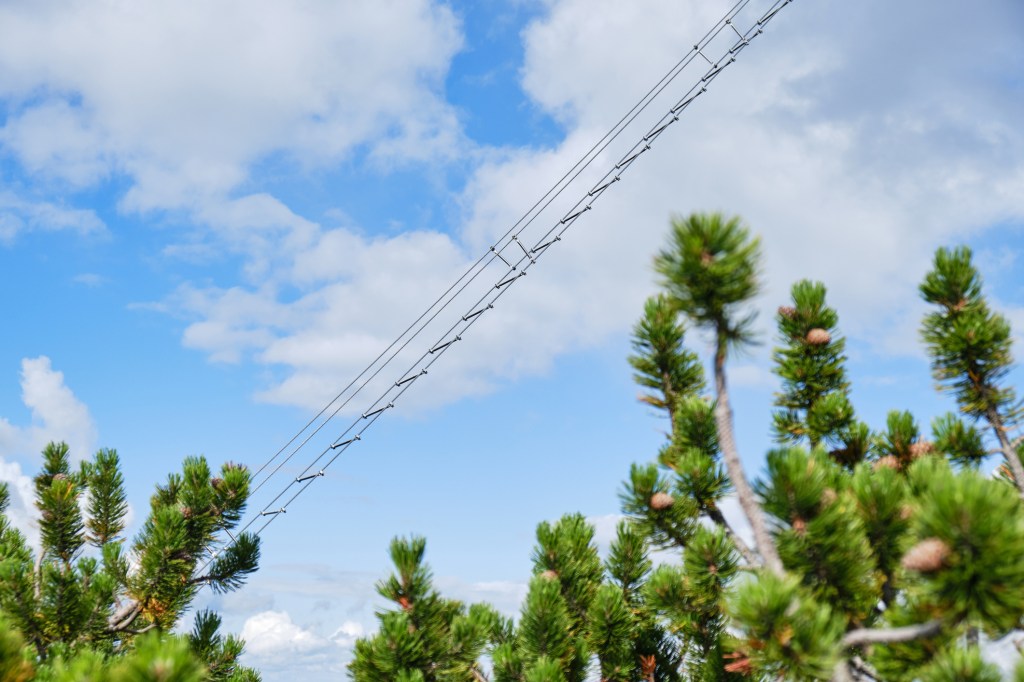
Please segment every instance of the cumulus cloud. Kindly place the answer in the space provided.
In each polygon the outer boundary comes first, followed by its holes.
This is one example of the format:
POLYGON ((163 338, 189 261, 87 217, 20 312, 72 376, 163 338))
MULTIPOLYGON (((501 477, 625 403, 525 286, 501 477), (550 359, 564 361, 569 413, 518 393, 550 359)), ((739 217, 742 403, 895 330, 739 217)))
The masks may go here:
POLYGON ((284 611, 271 610, 255 614, 245 621, 240 634, 246 643, 245 658, 247 664, 256 666, 263 671, 271 673, 287 670, 291 675, 299 672, 311 674, 316 680, 329 673, 343 674, 345 664, 351 657, 351 650, 356 640, 366 634, 363 626, 355 621, 345 620, 326 636, 320 634, 315 627, 304 627, 294 622, 289 613, 284 611))
MULTIPOLYGON (((435 404, 488 391, 503 379, 545 371, 557 354, 594 344, 627 328, 654 283, 649 264, 673 212, 722 209, 742 214, 764 239, 766 290, 759 306, 765 314, 786 298, 791 281, 805 276, 825 282, 851 341, 871 352, 916 353, 916 284, 935 245, 1023 215, 1024 133, 1015 125, 1021 104, 998 88, 995 58, 1022 40, 1009 29, 1010 4, 990 6, 985 13, 948 3, 940 12, 868 4, 788 9, 605 199, 499 304, 432 373, 429 400, 435 404), (905 63, 896 70, 882 55, 899 52, 905 63), (868 50, 862 36, 871 27, 873 48, 868 50), (884 27, 874 25, 879 12, 889 19, 884 27)), ((523 86, 536 105, 566 123, 567 137, 555 148, 488 150, 479 159, 460 198, 464 218, 458 232, 417 232, 374 238, 353 227, 316 225, 280 209, 265 242, 241 246, 261 283, 227 288, 183 287, 176 296, 178 307, 194 317, 184 342, 224 362, 247 359, 281 370, 260 398, 274 402, 319 407, 387 344, 589 146, 637 94, 725 9, 723 3, 605 3, 559 0, 524 31, 523 86), (634 34, 644 36, 619 52, 605 49, 634 34)), ((498 264, 484 274, 396 363, 397 367, 367 397, 374 398, 458 319, 501 275, 498 264)), ((538 238, 587 187, 566 193, 524 234, 538 238)), ((770 378, 757 358, 737 375, 738 382, 760 386, 770 378)), ((623 149, 613 146, 595 165, 607 169, 623 149)), ((663 112, 674 98, 668 94, 651 109, 663 112)), ((681 80, 691 83, 703 69, 693 68, 681 80)))
POLYGON ((49 441, 63 441, 68 443, 73 462, 90 457, 96 445, 97 429, 87 406, 78 399, 65 382, 63 373, 53 369, 49 358, 45 356, 22 360, 21 379, 22 401, 32 412, 32 425, 22 429, 24 446, 36 454, 49 441))
POLYGON ((7 513, 13 524, 28 535, 35 543, 38 536, 38 527, 35 521, 34 494, 31 477, 25 474, 21 462, 35 462, 41 449, 50 441, 63 441, 69 444, 71 457, 75 460, 80 460, 90 455, 95 447, 97 435, 95 425, 87 407, 78 399, 66 384, 63 373, 53 369, 49 357, 39 357, 22 359, 20 380, 23 404, 31 411, 31 422, 23 426, 14 425, 6 418, 0 416, 0 480, 8 483, 11 496, 11 505, 7 513))
MULTIPOLYGON (((161 305, 189 319, 183 342, 218 362, 252 362, 270 369, 260 400, 317 408, 365 366, 500 235, 726 8, 725 3, 551 1, 525 31, 521 86, 539 111, 557 118, 566 130, 563 141, 549 148, 471 149, 468 157, 454 157, 460 132, 440 86, 462 37, 450 9, 421 0, 311 5, 303 12, 269 3, 144 5, 144 9, 76 2, 7 5, 0 16, 16 38, 0 47, 0 91, 16 103, 0 140, 28 169, 76 184, 92 184, 109 172, 126 173, 134 183, 122 202, 127 208, 185 207, 196 230, 176 237, 164 252, 200 263, 229 251, 242 259, 241 283, 186 282, 161 305), (304 168, 330 166, 364 148, 385 167, 398 159, 471 162, 471 175, 457 198, 457 227, 381 236, 378 225, 324 224, 302 216, 278 197, 249 188, 262 160, 281 157, 304 168), (45 97, 28 98, 45 81, 45 97)), ((791 281, 803 277, 824 280, 852 345, 873 352, 917 353, 915 288, 935 245, 1024 217, 1022 101, 1001 84, 1021 52, 1020 9, 1008 2, 970 8, 953 2, 890 5, 871 1, 790 6, 628 174, 458 345, 431 370, 429 394, 416 385, 403 401, 436 404, 489 391, 506 379, 544 372, 559 354, 596 344, 627 328, 654 285, 649 265, 673 213, 720 209, 741 214, 764 239, 766 288, 759 305, 765 314, 786 298, 791 281)), ((495 262, 403 352, 351 410, 362 410, 453 325, 503 274, 495 262)), ((553 225, 596 176, 588 172, 523 234, 528 245, 553 225)), ((652 123, 707 67, 697 61, 639 122, 652 123)), ((770 379, 761 356, 737 372, 737 382, 760 386, 770 379)), ((601 156, 595 165, 604 171, 643 131, 637 128, 601 156)), ((747 26, 768 3, 752 2, 736 24, 747 26)))
POLYGON ((246 640, 248 652, 259 657, 305 654, 324 648, 328 644, 328 640, 296 625, 285 611, 265 611, 250 617, 245 623, 241 635, 246 640))
POLYGON ((122 203, 128 209, 195 207, 223 195, 248 177, 251 166, 276 153, 300 167, 337 161, 361 145, 383 165, 445 156, 459 134, 454 113, 437 94, 449 61, 462 42, 458 22, 448 7, 425 0, 318 2, 288 5, 268 1, 209 3, 192 0, 171 5, 150 1, 128 5, 67 0, 49 3, 6 3, 0 10, 0 22, 7 28, 0 50, 0 94, 12 103, 0 136, 0 143, 33 173, 81 187, 124 173, 133 182, 122 203))

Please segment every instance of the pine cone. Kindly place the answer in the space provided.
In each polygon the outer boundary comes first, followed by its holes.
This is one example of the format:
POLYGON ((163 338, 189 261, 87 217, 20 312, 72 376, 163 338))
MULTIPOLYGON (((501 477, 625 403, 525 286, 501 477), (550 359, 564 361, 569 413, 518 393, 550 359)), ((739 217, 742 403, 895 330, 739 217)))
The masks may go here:
POLYGON ((57 473, 52 476, 52 481, 63 481, 68 480, 69 477, 65 474, 61 473, 57 473))
POLYGON ((828 506, 835 502, 838 498, 836 491, 830 488, 826 488, 822 494, 822 506, 828 506))
POLYGON ((929 538, 920 542, 908 551, 903 557, 901 563, 904 568, 924 573, 934 572, 943 567, 945 560, 952 551, 948 544, 938 538, 929 538))
POLYGON ((223 479, 218 477, 211 478, 211 485, 214 489, 218 489, 223 485, 224 481, 223 479))
POLYGON ((830 334, 825 329, 819 328, 814 328, 809 330, 805 338, 806 342, 811 345, 825 345, 831 342, 830 334))
POLYGON ((873 464, 873 470, 878 470, 883 468, 887 468, 897 470, 901 469, 899 461, 895 456, 888 455, 876 460, 873 464))
POLYGON ((557 580, 559 577, 557 572, 553 570, 549 569, 544 571, 539 574, 543 579, 548 580, 557 580))
POLYGON ((912 459, 916 459, 920 457, 931 453, 934 448, 931 442, 924 440, 919 440, 909 446, 907 453, 912 459))
POLYGON ((701 256, 701 264, 705 267, 710 266, 714 259, 714 255, 707 251, 702 251, 701 256))
POLYGON ((791 306, 780 306, 777 310, 779 316, 789 319, 795 319, 797 312, 795 308, 791 306))
POLYGON ((795 532, 801 537, 806 536, 806 521, 799 517, 798 517, 793 520, 792 526, 795 532))
POLYGON ((649 503, 651 508, 658 511, 666 509, 672 506, 675 500, 668 494, 663 492, 656 492, 651 498, 649 503))
POLYGON ((899 518, 902 520, 908 520, 912 517, 914 512, 914 508, 911 505, 905 504, 900 507, 899 518))

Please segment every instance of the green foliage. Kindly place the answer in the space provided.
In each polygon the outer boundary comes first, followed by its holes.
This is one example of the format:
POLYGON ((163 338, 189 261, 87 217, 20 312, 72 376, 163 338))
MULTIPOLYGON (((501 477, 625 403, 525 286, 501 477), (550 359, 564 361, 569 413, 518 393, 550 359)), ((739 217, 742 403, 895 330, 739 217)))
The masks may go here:
POLYGON ((772 679, 795 680, 830 679, 838 655, 837 644, 843 629, 842 619, 833 614, 828 605, 817 601, 803 591, 795 577, 781 579, 769 573, 760 573, 757 578, 740 584, 734 592, 730 601, 730 612, 739 631, 739 651, 743 652, 753 671, 772 679))
POLYGON ((801 582, 818 601, 829 604, 849 622, 864 623, 881 596, 875 560, 862 517, 858 513, 856 498, 847 493, 850 486, 850 475, 838 467, 821 450, 809 454, 798 448, 771 451, 768 455, 768 481, 758 486, 766 511, 780 521, 777 539, 780 554, 788 571, 802 578, 801 582))
POLYGON ((932 373, 942 387, 953 392, 963 412, 971 417, 985 417, 1016 406, 1016 395, 1013 389, 1002 384, 1012 362, 1010 326, 1003 316, 990 310, 981 292, 982 281, 972 262, 970 249, 964 246, 954 249, 940 248, 935 255, 933 270, 928 273, 920 288, 925 301, 939 309, 927 315, 922 326, 922 334, 932 361, 932 373))
POLYGON ((918 506, 912 519, 911 534, 915 541, 938 541, 943 549, 940 569, 921 572, 912 588, 922 601, 951 621, 961 621, 980 627, 994 637, 1003 635, 1019 624, 1024 613, 1024 510, 1015 489, 1000 481, 989 478, 970 470, 955 474, 945 462, 935 457, 916 463, 911 472, 911 482, 918 490, 918 506))
POLYGON ((643 317, 634 325, 632 345, 634 353, 627 358, 634 371, 634 380, 642 387, 654 390, 641 394, 640 400, 656 408, 665 410, 672 417, 681 398, 702 390, 704 382, 702 368, 696 355, 683 347, 685 331, 678 317, 678 312, 670 299, 662 294, 648 299, 645 305, 643 317))
POLYGON ((964 649, 958 648, 951 648, 946 650, 921 671, 921 682, 998 682, 1002 681, 1002 674, 995 665, 983 661, 979 651, 975 648, 964 649))
POLYGON ((111 449, 101 449, 96 453, 93 463, 87 463, 83 468, 83 478, 86 482, 89 492, 88 517, 89 543, 96 547, 101 547, 120 535, 125 526, 125 519, 128 509, 127 499, 125 494, 123 477, 120 471, 119 458, 116 451, 111 449))
POLYGON ((424 562, 426 543, 422 537, 395 538, 391 544, 390 553, 396 572, 378 584, 378 593, 397 605, 397 609, 378 614, 382 626, 377 635, 356 641, 354 660, 348 665, 352 679, 370 681, 397 679, 448 682, 476 680, 480 670, 478 659, 491 643, 508 639, 510 625, 488 605, 474 605, 468 609, 458 601, 444 599, 433 587, 430 569, 424 562))
POLYGON ((951 413, 935 418, 932 425, 934 442, 933 447, 937 452, 945 454, 952 461, 963 466, 977 468, 988 454, 983 441, 981 434, 975 426, 968 424, 951 413))
POLYGON ((671 482, 660 475, 655 465, 644 466, 635 464, 630 468, 630 475, 619 495, 623 511, 634 519, 643 534, 650 538, 650 542, 658 548, 685 547, 696 528, 697 520, 697 505, 693 500, 685 497, 676 498, 670 494, 671 482))
MULTIPOLYGON (((774 414, 774 430, 779 441, 797 443, 806 439, 812 448, 823 442, 839 450, 846 446, 845 437, 854 424, 854 413, 848 394, 849 385, 845 373, 845 340, 837 335, 838 314, 825 303, 826 290, 823 284, 802 280, 792 287, 792 305, 780 307, 776 318, 781 342, 787 344, 774 350, 775 372, 782 379, 783 391, 776 396, 775 404, 782 409, 774 414)), ((856 464, 855 457, 846 457, 849 464, 856 464)))
POLYGON ((663 286, 680 311, 699 326, 714 331, 718 342, 717 355, 724 357, 728 345, 742 344, 751 340, 753 315, 740 315, 740 308, 746 305, 759 290, 760 242, 750 237, 749 232, 738 217, 727 217, 716 214, 693 214, 686 218, 672 220, 668 246, 655 257, 654 268, 663 279, 663 286))
MULTIPOLYGON (((31 653, 26 648, 24 641, 15 628, 0 613, 0 680, 7 682, 26 682, 33 679, 35 671, 31 663, 31 653)), ((0 488, 0 511, 2 511, 7 494, 6 485, 0 488)))
POLYGON ((243 467, 227 464, 215 478, 203 458, 187 458, 181 475, 171 475, 167 487, 158 487, 148 518, 127 552, 123 535, 128 507, 118 455, 114 450, 101 450, 73 474, 67 444, 51 443, 43 451, 43 467, 34 480, 41 539, 38 556, 4 515, 10 499, 6 486, 0 486, 0 616, 32 651, 40 680, 258 680, 256 672, 236 665, 243 646, 238 639, 218 635, 219 618, 201 613, 196 637, 185 639, 166 636, 204 583, 223 591, 239 587, 258 564, 259 546, 255 538, 244 534, 213 563, 211 572, 201 573, 205 558, 219 546, 217 532, 235 527, 248 499, 249 472, 243 467))
MULTIPOLYGON (((780 344, 772 354, 781 383, 771 427, 783 447, 768 452, 763 477, 748 489, 735 443, 725 379, 727 349, 751 341, 751 316, 743 311, 758 290, 759 245, 737 218, 697 214, 673 222, 668 244, 654 259, 664 290, 648 301, 634 329, 632 364, 645 403, 668 411, 673 426, 654 463, 632 465, 619 497, 624 515, 602 568, 593 541, 593 530, 578 513, 538 527, 533 576, 518 618, 491 629, 488 641, 495 682, 582 682, 588 666, 606 682, 723 682, 737 680, 881 680, 926 682, 999 679, 999 671, 980 659, 978 633, 997 639, 1024 625, 1024 441, 1009 437, 1017 415, 1015 391, 1004 383, 1010 360, 1010 333, 1005 318, 989 310, 967 249, 941 250, 920 291, 938 310, 927 315, 922 329, 936 379, 955 394, 964 417, 948 413, 932 421, 929 442, 912 413, 893 409, 878 430, 856 419, 845 369, 845 343, 821 283, 799 281, 777 316, 780 344), (714 334, 715 397, 707 399, 697 358, 685 348, 682 317, 714 334), (735 493, 760 543, 752 548, 740 541, 721 507, 735 493), (990 445, 972 420, 986 419, 1006 460, 1002 478, 981 473, 990 445), (660 550, 664 561, 655 567, 648 550, 660 550), (768 560, 770 550, 776 551, 782 566, 768 560)), ((360 679, 430 679, 421 661, 444 662, 444 632, 433 632, 440 645, 417 641, 423 628, 402 613, 382 615, 379 650, 362 651, 393 662, 360 679)), ((1024 663, 1014 677, 1024 682, 1024 663)))

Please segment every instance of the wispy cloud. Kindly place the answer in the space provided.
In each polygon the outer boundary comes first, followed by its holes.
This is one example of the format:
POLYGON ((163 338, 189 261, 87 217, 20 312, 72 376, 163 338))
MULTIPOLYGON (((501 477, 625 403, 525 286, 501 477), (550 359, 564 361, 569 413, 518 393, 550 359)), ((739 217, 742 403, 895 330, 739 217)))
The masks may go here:
POLYGON ((32 200, 21 197, 9 191, 0 190, 0 244, 12 244, 20 233, 37 231, 46 232, 71 232, 81 235, 92 235, 104 233, 106 229, 104 222, 90 209, 70 208, 46 201, 32 200))

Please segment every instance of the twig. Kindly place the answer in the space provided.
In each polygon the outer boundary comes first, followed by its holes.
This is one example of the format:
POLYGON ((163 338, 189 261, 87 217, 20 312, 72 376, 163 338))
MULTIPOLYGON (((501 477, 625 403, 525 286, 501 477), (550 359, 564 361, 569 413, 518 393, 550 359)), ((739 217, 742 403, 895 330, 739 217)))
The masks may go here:
POLYGON ((846 633, 841 641, 841 645, 845 648, 853 647, 876 643, 889 643, 904 642, 934 636, 940 633, 944 624, 939 620, 932 620, 925 623, 893 628, 863 628, 852 630, 846 633))
POLYGON ((1003 456, 1022 497, 1024 497, 1024 465, 1014 446, 1010 441, 1001 417, 994 407, 986 411, 986 419, 992 427, 1000 444, 1003 456))
POLYGON ((720 509, 714 508, 706 511, 709 518, 715 523, 723 529, 726 534, 733 542, 739 552, 750 567, 758 567, 763 565, 762 561, 737 533, 733 529, 725 518, 720 509))
POLYGON ((119 632, 127 629, 141 613, 142 607, 140 602, 132 605, 127 614, 118 620, 118 614, 109 621, 108 632, 119 632))

